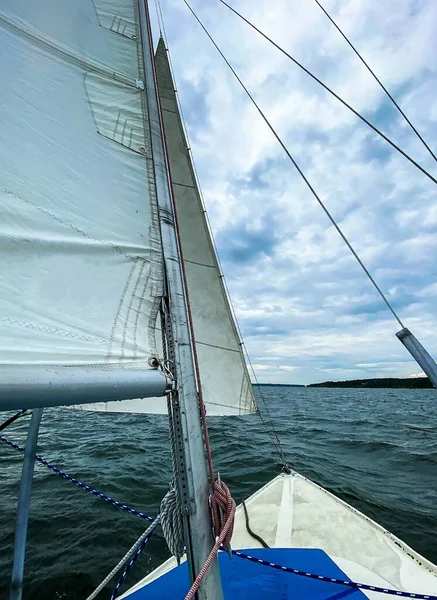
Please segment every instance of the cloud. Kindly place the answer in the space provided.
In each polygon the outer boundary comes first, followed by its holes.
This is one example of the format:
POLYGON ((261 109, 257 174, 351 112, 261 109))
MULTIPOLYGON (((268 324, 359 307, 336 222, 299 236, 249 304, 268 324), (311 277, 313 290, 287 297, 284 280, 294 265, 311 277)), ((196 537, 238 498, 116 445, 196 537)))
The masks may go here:
MULTIPOLYGON (((166 25, 179 94, 206 203, 227 281, 245 341, 260 382, 307 383, 329 379, 417 375, 418 368, 394 335, 399 326, 266 126, 182 2, 168 0, 164 6, 166 25)), ((219 3, 193 0, 192 4, 248 86, 274 126, 404 322, 437 358, 437 293, 437 187, 275 49, 219 3)), ((324 6, 348 35, 430 144, 437 138, 436 36, 437 16, 433 0, 400 0, 388 7, 377 0, 324 0, 324 6)), ((408 127, 352 51, 314 2, 275 1, 275 9, 261 0, 234 0, 233 5, 347 100, 432 173, 437 174, 436 163, 408 127)))
POLYGON ((414 373, 408 376, 411 378, 417 378, 426 377, 425 373, 421 372, 416 372, 418 373, 414 373))

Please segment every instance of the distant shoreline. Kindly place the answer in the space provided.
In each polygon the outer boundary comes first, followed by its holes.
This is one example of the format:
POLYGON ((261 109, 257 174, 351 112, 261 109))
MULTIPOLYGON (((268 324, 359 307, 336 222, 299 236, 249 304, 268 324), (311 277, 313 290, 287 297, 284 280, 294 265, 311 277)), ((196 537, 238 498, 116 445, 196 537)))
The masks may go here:
POLYGON ((264 383, 255 383, 257 384, 252 384, 256 387, 308 387, 303 384, 284 384, 264 383))
POLYGON ((412 378, 385 378, 363 379, 344 381, 328 381, 320 383, 309 384, 307 387, 323 387, 346 388, 378 388, 411 389, 428 389, 433 388, 433 386, 427 377, 416 377, 412 378))
POLYGON ((300 384, 282 384, 266 383, 252 384, 256 387, 316 387, 339 388, 349 388, 398 389, 432 389, 433 386, 427 377, 416 377, 412 378, 382 378, 364 379, 340 381, 327 381, 319 383, 315 383, 306 385, 300 384))

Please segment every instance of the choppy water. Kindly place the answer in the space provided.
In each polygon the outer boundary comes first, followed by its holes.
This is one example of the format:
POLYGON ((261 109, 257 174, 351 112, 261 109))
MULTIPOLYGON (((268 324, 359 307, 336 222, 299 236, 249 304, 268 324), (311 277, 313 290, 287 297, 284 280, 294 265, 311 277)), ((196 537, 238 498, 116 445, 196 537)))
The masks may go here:
MULTIPOLYGON (((437 563, 437 393, 432 390, 385 390, 294 388, 262 388, 288 459, 295 469, 314 480, 382 524, 430 560, 437 563)), ((35 480, 26 559, 25 600, 83 599, 93 590, 145 528, 145 522, 92 497, 38 464, 35 480)), ((170 458, 165 417, 74 412, 51 408, 44 413, 38 452, 77 478, 134 507, 154 515, 171 477, 170 458)), ((270 437, 257 417, 210 420, 216 464, 238 501, 251 494, 279 472, 278 458, 270 437)), ((0 444, 0 600, 7 598, 12 557, 15 508, 22 457, 17 451, 0 444)), ((131 585, 169 556, 163 540, 158 534, 135 566, 127 583, 131 585)), ((24 443, 27 423, 21 420, 3 433, 19 443, 24 443)), ((111 586, 98 598, 110 598, 111 586)))

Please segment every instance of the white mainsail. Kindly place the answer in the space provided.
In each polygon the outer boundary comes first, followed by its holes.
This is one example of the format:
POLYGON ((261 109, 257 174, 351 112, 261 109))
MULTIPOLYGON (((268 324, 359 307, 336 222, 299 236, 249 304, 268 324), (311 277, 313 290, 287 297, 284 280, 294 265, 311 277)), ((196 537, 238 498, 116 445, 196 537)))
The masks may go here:
MULTIPOLYGON (((0 365, 101 366, 149 367, 148 357, 159 355, 160 332, 156 320, 163 291, 163 265, 152 151, 136 0, 83 0, 33 3, 28 0, 5 0, 0 10, 0 80, 9 82, 2 90, 2 109, 0 134, 0 243, 2 250, 0 313, 0 365)), ((209 415, 244 414, 257 410, 240 343, 224 289, 184 137, 165 50, 161 42, 157 62, 175 196, 204 397, 209 415)), ((87 404, 82 408, 108 411, 164 413, 168 410, 165 397, 87 404)))
POLYGON ((148 124, 144 107, 136 21, 136 3, 132 0, 103 0, 45 1, 3 0, 0 10, 0 81, 8 83, 1 87, 2 112, 0 118, 0 240, 2 258, 0 308, 0 364, 21 365, 103 365, 148 367, 147 359, 156 353, 154 332, 157 312, 163 289, 162 256, 148 124))

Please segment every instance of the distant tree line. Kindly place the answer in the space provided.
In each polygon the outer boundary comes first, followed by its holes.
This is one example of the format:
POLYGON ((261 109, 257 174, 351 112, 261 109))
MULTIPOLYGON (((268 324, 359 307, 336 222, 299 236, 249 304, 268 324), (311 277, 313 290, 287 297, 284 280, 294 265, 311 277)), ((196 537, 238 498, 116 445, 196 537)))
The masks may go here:
POLYGON ((347 388, 399 388, 422 389, 426 389, 433 388, 432 384, 427 377, 416 377, 412 378, 385 378, 363 379, 344 381, 328 381, 320 383, 311 384, 306 387, 324 387, 347 388))

